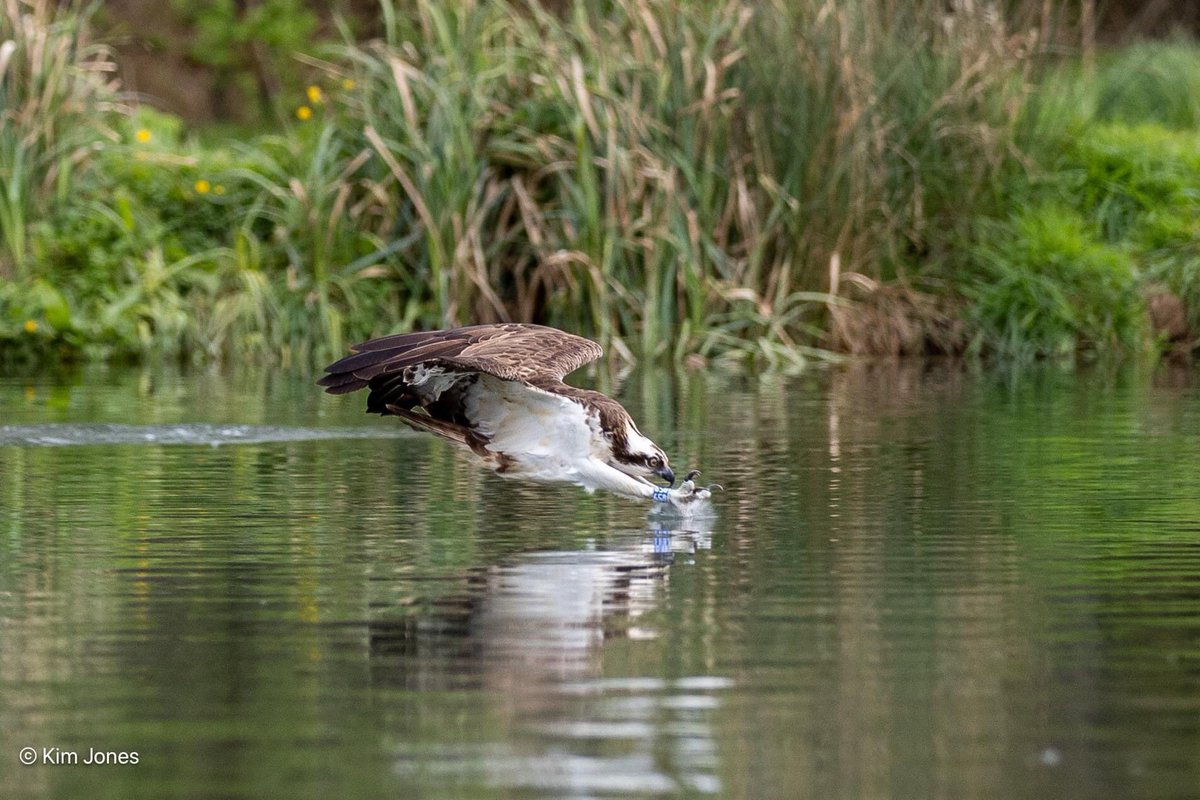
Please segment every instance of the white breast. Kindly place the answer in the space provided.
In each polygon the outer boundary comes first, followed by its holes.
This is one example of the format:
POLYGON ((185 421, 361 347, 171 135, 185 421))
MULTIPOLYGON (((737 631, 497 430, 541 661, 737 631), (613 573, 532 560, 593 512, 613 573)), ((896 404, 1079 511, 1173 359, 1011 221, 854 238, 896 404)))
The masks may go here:
POLYGON ((465 409, 477 432, 489 440, 488 449, 506 456, 510 463, 505 474, 547 482, 575 482, 580 469, 585 469, 596 448, 606 446, 595 419, 584 407, 564 397, 515 382, 502 380, 488 375, 481 376, 467 393, 465 409))

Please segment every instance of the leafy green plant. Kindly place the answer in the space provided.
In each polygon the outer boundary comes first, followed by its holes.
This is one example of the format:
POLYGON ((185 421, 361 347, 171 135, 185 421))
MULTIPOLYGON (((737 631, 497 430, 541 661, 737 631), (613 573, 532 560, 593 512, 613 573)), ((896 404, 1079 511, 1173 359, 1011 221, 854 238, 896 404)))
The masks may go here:
POLYGON ((1176 130, 1195 130, 1200 127, 1200 53, 1193 42, 1178 41, 1173 43, 1144 43, 1125 48, 1104 63, 1095 79, 1095 118, 1100 121, 1124 123, 1130 125, 1153 123, 1176 130))
POLYGON ((1007 357, 1064 356, 1079 350, 1136 349, 1144 327, 1132 260, 1126 250, 1103 243, 1078 212, 1050 205, 1027 210, 1004 222, 985 224, 974 254, 982 270, 981 278, 966 290, 975 302, 972 312, 984 348, 1007 357))
POLYGON ((302 0, 264 0, 250 4, 222 0, 200 3, 171 0, 172 9, 194 32, 189 51, 190 57, 215 69, 217 89, 226 105, 233 102, 232 92, 237 91, 245 98, 256 100, 261 114, 279 106, 280 98, 296 92, 300 85, 296 76, 294 53, 311 49, 318 19, 302 0))
POLYGON ((1132 235, 1143 214, 1158 209, 1200 210, 1200 131, 1184 133, 1171 132, 1157 125, 1143 124, 1135 126, 1101 124, 1090 127, 1087 135, 1072 143, 1067 156, 1067 191, 1074 195, 1081 207, 1094 209, 1104 236, 1110 241, 1118 241, 1132 235))
MULTIPOLYGON (((116 87, 92 74, 104 64, 69 11, 21 26, 0 49, 5 109, 0 147, 5 265, 19 280, 0 288, 0 348, 28 353, 68 347, 110 355, 277 359, 304 365, 332 357, 355 339, 411 328, 500 319, 539 321, 598 337, 626 358, 705 356, 789 369, 824 354, 818 344, 856 341, 870 352, 881 318, 907 314, 904 352, 920 350, 923 329, 952 351, 964 340, 961 314, 970 317, 978 350, 1022 356, 1140 346, 1142 292, 1162 284, 1200 310, 1196 243, 1200 145, 1182 94, 1165 117, 1115 93, 1123 56, 1099 64, 1095 78, 1069 66, 1039 73, 1034 60, 1054 38, 1039 26, 1042 3, 1011 2, 1000 15, 989 6, 905 0, 885 9, 868 1, 578 0, 566 9, 539 4, 385 2, 380 40, 344 43, 301 58, 312 83, 273 95, 290 106, 278 129, 225 142, 186 134, 178 120, 143 108, 117 107, 116 87), (50 93, 16 56, 51 28, 56 32, 59 84, 50 93), (28 109, 55 109, 52 124, 28 109)), ((294 6, 281 0, 246 15, 223 3, 199 11, 210 55, 235 73, 247 31, 294 6)), ((1196 49, 1176 43, 1137 51, 1152 79, 1191 69, 1196 49)), ((311 33, 301 17, 271 35, 278 57, 311 33)), ((16 4, 7 18, 25 20, 35 7, 16 4)))
POLYGON ((362 172, 400 202, 387 213, 418 239, 389 258, 398 272, 430 287, 434 324, 485 318, 536 319, 571 327, 641 354, 675 352, 681 334, 690 348, 716 349, 736 329, 792 349, 813 342, 819 311, 795 313, 794 297, 824 289, 829 259, 839 253, 856 269, 879 277, 921 267, 930 253, 943 253, 980 204, 992 201, 990 182, 1005 165, 1023 50, 996 45, 1004 23, 965 9, 948 35, 930 3, 907 4, 884 26, 862 2, 846 2, 830 15, 816 1, 762 8, 731 0, 685 4, 656 0, 577 4, 561 17, 532 2, 521 12, 496 4, 446 6, 421 0, 406 14, 385 2, 386 41, 340 48, 329 67, 331 81, 350 80, 358 87, 327 120, 371 155, 362 172))
POLYGON ((11 271, 22 277, 29 273, 27 227, 52 198, 61 201, 67 197, 72 176, 90 157, 96 145, 112 134, 106 127, 117 100, 116 87, 108 75, 114 68, 106 49, 89 44, 85 35, 89 13, 79 4, 59 10, 53 4, 8 2, 0 10, 0 274, 11 271))

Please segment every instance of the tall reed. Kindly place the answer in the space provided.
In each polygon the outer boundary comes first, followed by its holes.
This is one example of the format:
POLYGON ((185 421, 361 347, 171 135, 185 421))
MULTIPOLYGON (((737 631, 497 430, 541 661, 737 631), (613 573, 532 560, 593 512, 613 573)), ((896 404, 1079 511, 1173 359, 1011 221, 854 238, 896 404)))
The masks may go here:
POLYGON ((0 273, 11 272, 23 277, 27 271, 27 228, 32 217, 52 195, 62 199, 68 192, 72 172, 88 157, 89 147, 103 135, 105 115, 114 108, 118 96, 111 75, 116 69, 106 49, 89 43, 85 34, 88 12, 80 2, 62 8, 50 0, 4 0, 0 15, 0 273))
MULTIPOLYGON (((406 329, 492 320, 538 321, 592 335, 626 356, 729 356, 789 367, 833 344, 855 352, 873 341, 903 341, 904 352, 926 350, 933 337, 917 323, 883 336, 873 329, 897 315, 932 316, 948 349, 963 346, 962 285, 990 270, 969 247, 981 218, 1004 215, 1007 189, 1022 182, 1029 160, 1020 138, 1053 116, 1022 113, 1036 60, 1050 40, 1048 5, 1038 0, 694 0, 575 0, 571 3, 381 0, 384 28, 378 41, 344 43, 303 61, 326 72, 297 121, 277 135, 255 137, 223 155, 122 122, 136 171, 124 170, 66 192, 117 99, 105 54, 84 44, 80 12, 55 12, 48 0, 2 0, 0 172, 0 270, 29 272, 28 219, 39 206, 71 205, 71 247, 31 250, 82 254, 75 284, 57 286, 54 262, 36 266, 73 309, 69 334, 129 341, 144 351, 161 338, 183 352, 266 354, 307 363, 333 356, 351 339, 406 329), (92 213, 111 202, 111 184, 157 166, 163 169, 119 188, 134 210, 106 209, 130 234, 118 269, 97 270, 90 261, 92 213), (911 289, 932 286, 955 297, 943 304, 911 289), (126 320, 103 310, 123 297, 126 320), (165 234, 155 239, 139 219, 151 220, 165 234)), ((29 343, 41 307, 13 292, 0 296, 0 336, 29 343)), ((64 334, 65 326, 48 325, 38 335, 64 334)))
POLYGON ((387 31, 383 40, 341 47, 328 69, 359 87, 329 119, 358 152, 371 151, 362 171, 398 224, 392 239, 417 235, 387 261, 396 276, 428 286, 426 325, 485 319, 543 320, 571 327, 633 352, 740 349, 760 354, 812 344, 838 282, 829 263, 879 279, 919 274, 935 266, 980 206, 995 201, 994 185, 1013 157, 1012 129, 1038 33, 982 4, 911 0, 905 3, 717 0, 681 4, 672 0, 579 0, 558 14, 542 6, 415 0, 401 11, 384 0, 387 31))

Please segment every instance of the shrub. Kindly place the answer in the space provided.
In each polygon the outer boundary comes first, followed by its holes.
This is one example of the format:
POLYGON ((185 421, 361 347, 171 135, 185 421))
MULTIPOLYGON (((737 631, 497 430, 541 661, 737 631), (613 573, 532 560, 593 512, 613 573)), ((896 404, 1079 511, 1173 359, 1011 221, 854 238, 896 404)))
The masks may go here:
POLYGON ((1004 222, 982 223, 981 242, 973 253, 982 271, 981 278, 966 290, 976 303, 971 312, 980 337, 977 344, 1005 357, 1066 356, 1081 348, 1093 350, 1136 348, 1143 327, 1132 259, 1124 249, 1102 242, 1078 211, 1054 206, 1042 206, 1025 211, 1004 222))

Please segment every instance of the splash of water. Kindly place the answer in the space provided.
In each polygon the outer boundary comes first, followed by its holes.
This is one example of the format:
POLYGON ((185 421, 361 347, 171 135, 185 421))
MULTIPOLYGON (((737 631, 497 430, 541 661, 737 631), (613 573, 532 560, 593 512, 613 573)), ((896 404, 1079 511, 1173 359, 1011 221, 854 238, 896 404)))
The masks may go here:
POLYGON ((165 425, 79 424, 38 424, 34 425, 0 425, 0 446, 74 446, 142 444, 167 445, 206 445, 213 446, 335 439, 362 439, 401 438, 412 434, 405 430, 348 427, 336 428, 313 428, 255 425, 177 424, 165 425))

